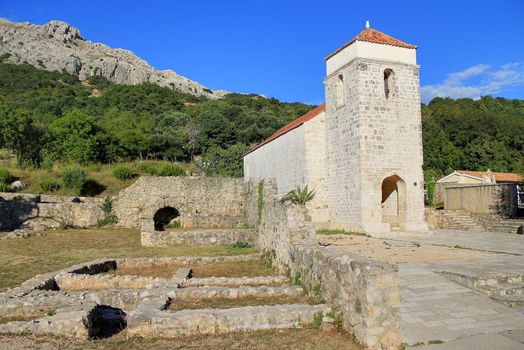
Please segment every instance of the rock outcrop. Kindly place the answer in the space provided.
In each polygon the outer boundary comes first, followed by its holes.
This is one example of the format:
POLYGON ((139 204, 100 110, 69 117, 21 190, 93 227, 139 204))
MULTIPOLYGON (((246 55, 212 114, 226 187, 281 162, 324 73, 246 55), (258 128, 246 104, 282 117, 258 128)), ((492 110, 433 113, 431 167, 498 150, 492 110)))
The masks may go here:
POLYGON ((4 61, 18 64, 27 63, 41 69, 50 70, 66 71, 77 76, 81 81, 92 75, 100 75, 115 83, 120 84, 132 85, 147 82, 156 84, 193 95, 211 98, 220 98, 228 93, 222 90, 213 91, 198 83, 177 74, 172 70, 157 70, 151 66, 147 62, 128 50, 112 48, 100 43, 94 43, 85 39, 78 29, 64 22, 58 21, 52 21, 43 25, 37 25, 26 22, 13 22, 0 18, 0 55, 4 55, 4 61))

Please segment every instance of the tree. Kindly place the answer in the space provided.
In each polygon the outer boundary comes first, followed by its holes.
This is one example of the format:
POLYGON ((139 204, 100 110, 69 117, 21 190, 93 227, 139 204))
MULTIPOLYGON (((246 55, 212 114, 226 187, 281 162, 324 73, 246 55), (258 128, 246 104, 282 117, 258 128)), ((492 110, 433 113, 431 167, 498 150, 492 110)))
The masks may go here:
POLYGON ((0 100, 0 131, 4 146, 11 150, 14 153, 19 165, 36 165, 40 164, 42 153, 42 148, 45 143, 44 134, 44 130, 36 125, 33 120, 28 111, 20 109, 12 110, 4 101, 0 100))
POLYGON ((50 145, 50 153, 56 158, 65 161, 71 161, 83 164, 93 161, 99 161, 103 162, 107 160, 107 156, 106 147, 109 140, 107 136, 99 126, 95 122, 94 118, 83 112, 76 110, 72 110, 54 122, 51 126, 51 132, 53 140, 50 145))
POLYGON ((223 149, 217 146, 212 147, 206 154, 203 160, 203 164, 205 171, 208 176, 229 177, 243 177, 243 155, 249 150, 248 146, 241 144, 236 144, 227 149, 223 149))

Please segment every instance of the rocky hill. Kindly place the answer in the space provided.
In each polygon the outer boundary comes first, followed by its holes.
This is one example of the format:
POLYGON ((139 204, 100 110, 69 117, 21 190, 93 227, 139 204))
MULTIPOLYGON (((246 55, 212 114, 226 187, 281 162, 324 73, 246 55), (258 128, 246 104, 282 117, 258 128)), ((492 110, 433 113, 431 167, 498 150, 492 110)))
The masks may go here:
POLYGON ((27 63, 41 69, 64 71, 78 76, 81 81, 92 75, 100 75, 118 84, 133 85, 148 82, 171 88, 175 90, 198 96, 205 96, 209 98, 220 98, 227 94, 227 91, 217 90, 213 91, 198 83, 177 74, 172 70, 157 70, 151 66, 147 62, 128 50, 112 48, 100 43, 94 43, 85 39, 78 29, 64 22, 58 21, 52 21, 41 26, 25 22, 13 22, 0 18, 0 55, 3 55, 4 61, 17 64, 27 63))

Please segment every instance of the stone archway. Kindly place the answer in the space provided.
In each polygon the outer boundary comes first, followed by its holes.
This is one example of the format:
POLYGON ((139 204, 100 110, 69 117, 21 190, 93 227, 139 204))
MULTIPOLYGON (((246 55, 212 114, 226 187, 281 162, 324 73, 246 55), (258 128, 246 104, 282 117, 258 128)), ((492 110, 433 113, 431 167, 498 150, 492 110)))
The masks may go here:
POLYGON ((174 219, 180 216, 180 214, 178 210, 172 207, 169 206, 161 208, 155 212, 153 219, 154 223, 154 229, 157 231, 164 231, 166 226, 174 219))
POLYGON ((405 182, 398 175, 393 175, 385 178, 382 182, 381 194, 382 194, 381 202, 382 210, 382 222, 389 223, 391 229, 403 229, 406 219, 406 189, 405 182))

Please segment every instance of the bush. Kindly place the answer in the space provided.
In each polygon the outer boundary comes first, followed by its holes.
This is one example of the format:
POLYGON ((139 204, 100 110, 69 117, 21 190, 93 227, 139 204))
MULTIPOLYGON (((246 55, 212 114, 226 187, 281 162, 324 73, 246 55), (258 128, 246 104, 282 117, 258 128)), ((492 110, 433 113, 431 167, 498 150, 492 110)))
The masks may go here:
POLYGON ((118 179, 124 181, 124 180, 128 180, 133 178, 137 175, 128 167, 124 166, 118 166, 120 167, 116 167, 113 171, 113 176, 118 179))
POLYGON ((0 183, 0 192, 9 192, 10 190, 10 188, 8 184, 1 182, 0 183))
POLYGON ((0 168, 0 183, 7 184, 9 183, 12 177, 10 173, 7 169, 0 168))
POLYGON ((113 213, 112 206, 112 201, 110 197, 105 197, 104 202, 101 207, 102 210, 104 214, 103 218, 98 220, 97 225, 99 227, 101 227, 115 224, 119 221, 118 220, 117 216, 113 213))
POLYGON ((288 193, 282 198, 282 202, 290 202, 293 204, 305 205, 308 202, 312 200, 315 196, 315 190, 311 190, 311 191, 308 190, 308 186, 307 185, 303 188, 299 187, 293 190, 288 193))
POLYGON ((60 184, 57 182, 51 179, 45 179, 41 181, 39 185, 42 191, 47 192, 52 192, 56 191, 60 189, 60 184))
POLYGON ((232 248, 250 248, 254 246, 250 243, 242 241, 238 241, 232 244, 231 245, 232 248))
POLYGON ((73 166, 65 169, 62 174, 63 186, 68 189, 73 189, 81 191, 86 181, 86 175, 85 171, 81 168, 77 166, 73 166))
POLYGON ((180 167, 176 165, 170 164, 162 164, 157 169, 156 175, 159 176, 185 176, 185 171, 180 167))

